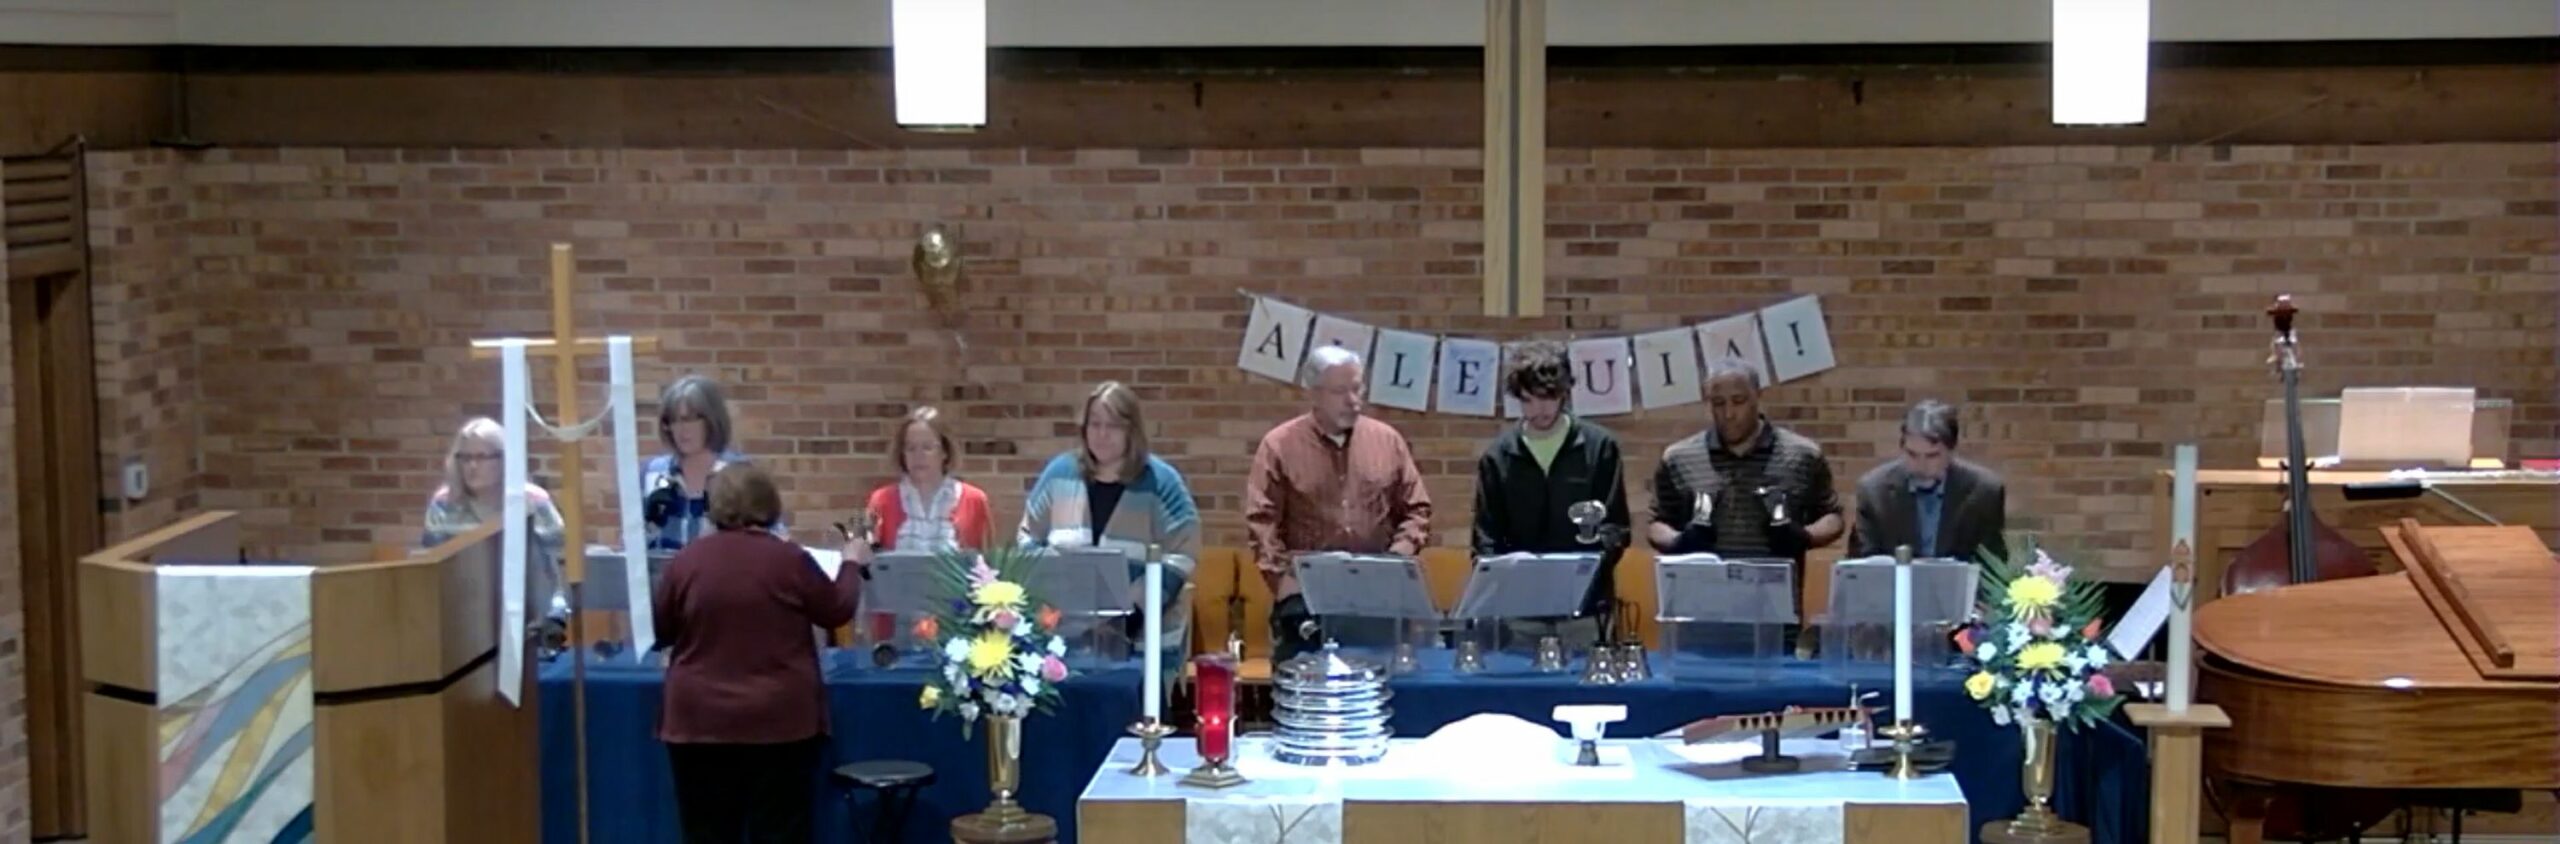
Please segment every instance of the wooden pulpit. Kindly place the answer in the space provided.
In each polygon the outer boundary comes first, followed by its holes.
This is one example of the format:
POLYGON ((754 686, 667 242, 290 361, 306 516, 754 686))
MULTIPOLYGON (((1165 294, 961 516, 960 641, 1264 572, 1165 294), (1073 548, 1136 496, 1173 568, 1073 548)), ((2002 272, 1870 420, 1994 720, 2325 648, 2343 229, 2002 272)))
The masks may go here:
POLYGON ((320 567, 243 563, 236 513, 210 511, 83 558, 78 572, 91 840, 105 844, 175 844, 180 841, 529 842, 538 838, 538 711, 528 658, 522 702, 510 705, 498 691, 499 536, 494 524, 403 559, 320 567))

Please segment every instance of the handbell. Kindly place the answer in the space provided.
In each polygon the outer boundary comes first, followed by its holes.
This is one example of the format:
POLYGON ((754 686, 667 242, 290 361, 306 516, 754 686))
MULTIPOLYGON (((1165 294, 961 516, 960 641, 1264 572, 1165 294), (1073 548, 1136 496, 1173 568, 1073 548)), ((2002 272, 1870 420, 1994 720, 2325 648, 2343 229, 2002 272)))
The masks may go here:
POLYGON ((1472 639, 1465 639, 1458 643, 1454 665, 1455 671, 1462 674, 1471 674, 1481 672, 1484 667, 1480 643, 1472 639))
POLYGON ((1565 668, 1562 643, 1558 637, 1550 635, 1541 637, 1538 642, 1533 666, 1534 670, 1543 673, 1562 672, 1565 668))
POLYGON ((1598 500, 1584 500, 1568 506, 1568 520, 1577 527, 1577 542, 1587 545, 1596 544, 1600 541, 1599 527, 1606 518, 1606 507, 1598 500))
POLYGON ((1620 681, 1614 649, 1606 644, 1597 644, 1590 649, 1582 682, 1591 685, 1614 685, 1620 681))
POLYGON ((1647 652, 1641 642, 1629 642, 1619 646, 1617 667, 1619 679, 1623 682, 1636 682, 1650 678, 1647 652))

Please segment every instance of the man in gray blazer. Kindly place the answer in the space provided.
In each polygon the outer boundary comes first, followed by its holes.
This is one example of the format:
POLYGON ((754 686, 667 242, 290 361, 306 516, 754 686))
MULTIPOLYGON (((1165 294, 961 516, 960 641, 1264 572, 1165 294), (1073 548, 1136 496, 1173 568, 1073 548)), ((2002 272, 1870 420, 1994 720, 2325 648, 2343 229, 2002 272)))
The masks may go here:
POLYGON ((1879 466, 1862 476, 1856 487, 1856 520, 1849 551, 1851 557, 1890 555, 1897 545, 1911 545, 1915 557, 1948 557, 1976 561, 1985 547, 2005 558, 2005 488, 2000 475, 1956 456, 1961 431, 1954 408, 1933 399, 1917 404, 1906 413, 1901 428, 1902 457, 1879 466))

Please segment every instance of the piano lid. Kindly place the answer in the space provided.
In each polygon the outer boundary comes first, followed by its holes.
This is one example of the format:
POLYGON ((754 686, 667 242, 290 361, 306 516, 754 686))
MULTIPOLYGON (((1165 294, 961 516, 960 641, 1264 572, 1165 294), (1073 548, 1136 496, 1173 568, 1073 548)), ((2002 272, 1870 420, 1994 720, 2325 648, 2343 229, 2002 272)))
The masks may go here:
POLYGON ((2405 570, 2371 577, 2303 584, 2217 599, 2198 608, 2194 628, 2197 642, 2207 653, 2251 669, 2303 681, 2358 687, 2421 689, 2436 688, 2551 694, 2560 683, 2560 559, 2527 527, 2424 527, 2407 520, 2382 532, 2405 570))

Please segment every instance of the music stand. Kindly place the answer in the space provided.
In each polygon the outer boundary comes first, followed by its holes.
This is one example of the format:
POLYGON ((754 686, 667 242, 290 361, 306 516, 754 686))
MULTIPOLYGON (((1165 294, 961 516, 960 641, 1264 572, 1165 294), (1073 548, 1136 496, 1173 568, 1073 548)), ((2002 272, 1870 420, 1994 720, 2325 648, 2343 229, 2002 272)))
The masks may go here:
POLYGON ((1131 585, 1129 555, 1116 548, 1081 546, 1046 548, 1026 579, 1030 588, 1046 604, 1058 610, 1063 617, 1058 631, 1069 643, 1068 663, 1077 667, 1090 668, 1119 662, 1129 658, 1130 645, 1126 631, 1114 621, 1133 613, 1135 597, 1131 585))
MULTIPOLYGON (((626 623, 635 600, 628 592, 626 577, 627 557, 620 551, 595 547, 587 550, 588 579, 583 592, 583 610, 601 613, 615 613, 625 620, 614 635, 600 638, 599 644, 610 641, 615 647, 604 657, 629 653, 635 644, 635 636, 626 623)), ((666 551, 652 551, 647 554, 648 578, 651 594, 638 599, 651 601, 653 610, 662 612, 666 609, 654 605, 654 591, 674 553, 666 551)), ((648 654, 630 654, 634 661, 647 661, 648 654)), ((572 646, 586 646, 574 642, 572 646)))
MULTIPOLYGON (((1892 678, 1894 566, 1891 556, 1841 560, 1833 567, 1829 605, 1820 625, 1823 671, 1831 681, 1882 689, 1892 678)), ((1948 558, 1925 558, 1912 561, 1912 656, 1914 679, 1943 679, 1962 674, 1950 636, 1972 616, 1979 586, 1980 569, 1972 562, 1948 558)))
POLYGON ((1522 552, 1477 559, 1451 618, 1464 624, 1462 635, 1475 642, 1479 649, 1533 655, 1538 645, 1538 630, 1514 631, 1509 622, 1516 620, 1551 620, 1577 616, 1600 568, 1600 553, 1568 553, 1534 554, 1522 552))
POLYGON ((1795 566, 1791 560, 1775 558, 1723 558, 1710 554, 1691 554, 1657 558, 1655 570, 1657 613, 1667 675, 1675 680, 1705 677, 1708 668, 1743 663, 1755 678, 1766 677, 1785 654, 1785 629, 1799 620, 1794 606, 1795 566))
POLYGON ((1418 559, 1403 556, 1318 552, 1295 556, 1293 564, 1309 613, 1319 619, 1325 638, 1338 643, 1341 651, 1374 657, 1383 668, 1411 662, 1396 658, 1417 646, 1417 627, 1433 626, 1444 618, 1429 597, 1418 559))
POLYGON ((875 554, 868 569, 871 578, 865 583, 857 626, 874 638, 873 663, 877 668, 901 665, 929 667, 936 663, 932 656, 940 643, 918 633, 917 622, 949 610, 935 605, 944 569, 950 564, 936 554, 912 551, 888 551, 875 554))

